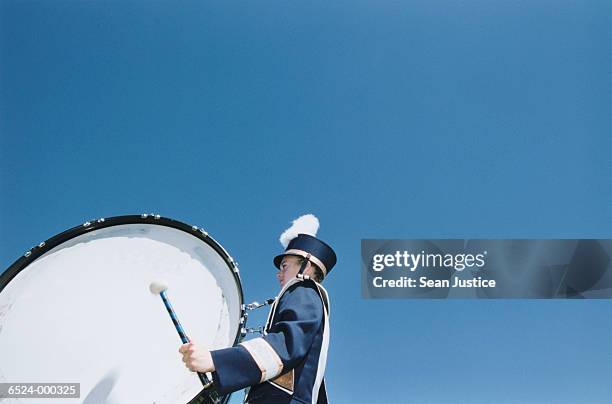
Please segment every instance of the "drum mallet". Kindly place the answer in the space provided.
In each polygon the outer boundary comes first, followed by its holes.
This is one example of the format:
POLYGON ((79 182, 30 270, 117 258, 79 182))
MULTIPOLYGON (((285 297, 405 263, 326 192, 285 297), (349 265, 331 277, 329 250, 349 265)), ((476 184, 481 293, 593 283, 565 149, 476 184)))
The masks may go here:
MULTIPOLYGON (((150 292, 156 295, 160 295, 166 308, 183 343, 189 343, 190 341, 185 332, 177 317, 175 312, 170 303, 170 302, 165 293, 168 288, 166 284, 162 282, 157 281, 150 284, 150 292)), ((204 388, 208 388, 213 382, 209 379, 207 375, 203 373, 197 372, 199 378, 203 384, 204 388)))

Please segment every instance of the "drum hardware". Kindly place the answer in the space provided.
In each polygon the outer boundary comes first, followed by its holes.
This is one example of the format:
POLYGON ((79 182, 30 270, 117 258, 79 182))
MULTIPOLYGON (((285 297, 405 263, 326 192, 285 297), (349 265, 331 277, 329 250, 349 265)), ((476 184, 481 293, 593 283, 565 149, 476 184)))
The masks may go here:
POLYGON ((258 333, 263 335, 264 333, 265 327, 263 326, 258 326, 260 327, 242 328, 241 333, 243 337, 250 333, 258 333))
POLYGON ((158 214, 154 214, 152 213, 148 214, 144 213, 146 214, 140 214, 141 218, 145 219, 149 217, 149 216, 157 220, 161 218, 162 217, 158 214))
MULTIPOLYGON (((245 323, 248 316, 248 312, 274 303, 275 298, 266 299, 262 304, 256 301, 242 306, 242 309, 245 310, 244 317, 244 321, 245 323)), ((265 326, 260 326, 258 327, 250 327, 252 328, 242 327, 241 330, 241 337, 244 338, 247 334, 252 333, 258 333, 263 335, 265 330, 265 326)))
POLYGON ((260 303, 256 301, 246 305, 244 305, 244 309, 249 310, 254 310, 267 305, 274 303, 275 299, 276 298, 272 298, 265 300, 264 303, 260 303))
POLYGON ((32 247, 31 249, 24 253, 24 257, 29 257, 32 253, 32 251, 36 248, 42 249, 46 244, 46 242, 44 241, 42 242, 41 242, 37 245, 32 247))

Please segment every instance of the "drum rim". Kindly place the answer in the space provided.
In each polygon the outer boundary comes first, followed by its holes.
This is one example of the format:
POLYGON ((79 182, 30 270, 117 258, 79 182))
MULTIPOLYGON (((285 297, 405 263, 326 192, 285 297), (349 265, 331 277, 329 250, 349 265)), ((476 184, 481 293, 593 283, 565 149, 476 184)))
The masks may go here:
POLYGON ((37 259, 49 251, 63 243, 77 237, 95 230, 116 226, 130 224, 138 224, 157 225, 177 229, 196 237, 214 249, 221 257, 227 265, 232 275, 238 290, 240 319, 233 345, 237 344, 240 340, 245 315, 243 290, 237 264, 221 244, 209 235, 204 229, 193 226, 180 221, 153 214, 144 214, 140 215, 125 215, 91 220, 62 232, 48 239, 29 250, 6 269, 0 276, 0 294, 14 277, 37 259))

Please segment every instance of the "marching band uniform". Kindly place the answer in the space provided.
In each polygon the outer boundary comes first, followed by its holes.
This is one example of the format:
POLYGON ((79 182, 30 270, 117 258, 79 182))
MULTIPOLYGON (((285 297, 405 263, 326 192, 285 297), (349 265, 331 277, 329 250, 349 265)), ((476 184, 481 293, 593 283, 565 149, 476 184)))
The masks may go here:
POLYGON ((286 283, 272 305, 263 336, 243 342, 233 347, 210 352, 216 369, 213 373, 214 389, 222 395, 251 386, 245 402, 258 404, 273 403, 328 403, 323 378, 329 341, 329 303, 327 293, 320 284, 301 274, 308 260, 316 264, 327 275, 336 262, 336 256, 332 248, 312 235, 306 234, 300 234, 290 240, 284 253, 274 258, 275 267, 279 268, 284 255, 296 255, 306 258, 297 277, 286 283))

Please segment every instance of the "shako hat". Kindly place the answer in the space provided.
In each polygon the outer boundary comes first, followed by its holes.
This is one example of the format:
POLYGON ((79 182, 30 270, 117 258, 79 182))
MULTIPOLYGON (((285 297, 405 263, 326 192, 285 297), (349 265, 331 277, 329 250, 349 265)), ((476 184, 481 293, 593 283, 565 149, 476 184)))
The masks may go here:
POLYGON ((335 265, 337 260, 334 250, 327 244, 321 240, 315 237, 319 227, 319 221, 313 214, 306 214, 293 221, 292 226, 283 232, 279 240, 285 249, 284 253, 276 256, 273 261, 275 266, 280 269, 280 265, 283 257, 287 255, 301 256, 308 259, 319 267, 323 271, 323 275, 326 277, 335 265))

